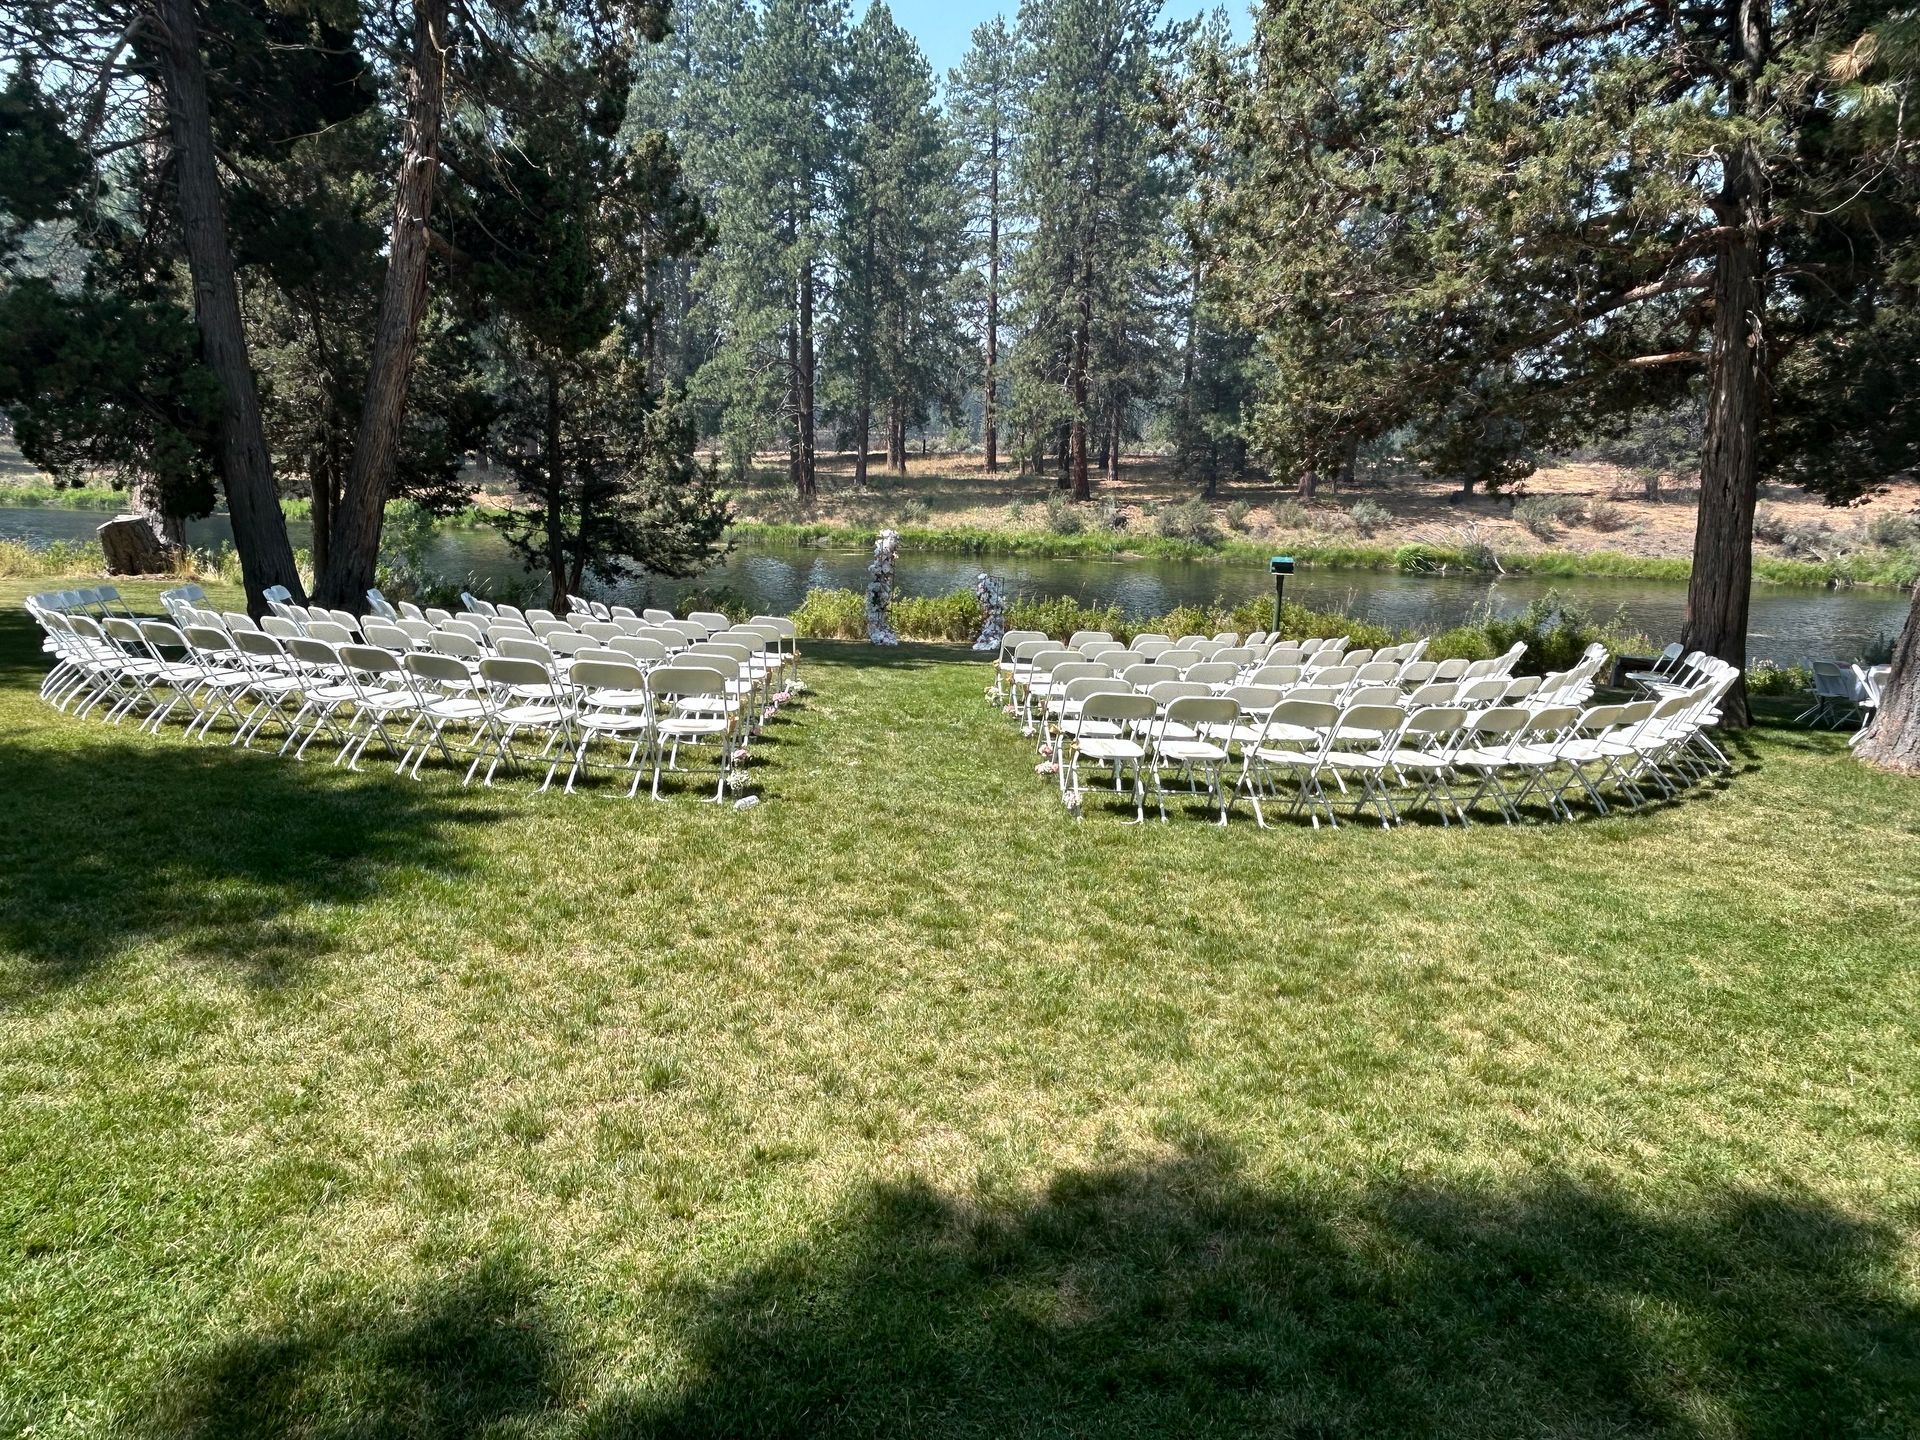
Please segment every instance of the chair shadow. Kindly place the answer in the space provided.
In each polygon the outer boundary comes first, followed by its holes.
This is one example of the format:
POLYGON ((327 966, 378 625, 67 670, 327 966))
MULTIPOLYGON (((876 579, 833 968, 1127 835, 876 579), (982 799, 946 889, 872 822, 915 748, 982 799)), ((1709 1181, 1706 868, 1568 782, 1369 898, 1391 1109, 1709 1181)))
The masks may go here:
POLYGON ((290 1334, 226 1342, 190 1365, 145 1433, 188 1440, 279 1434, 455 1436, 481 1430, 597 1437, 1128 1435, 1450 1436, 1732 1434, 1769 1437, 1912 1434, 1920 1423, 1920 1315, 1902 1281, 1898 1236, 1801 1196, 1726 1189, 1661 1212, 1562 1178, 1511 1189, 1408 1182, 1343 1192, 1306 1179, 1252 1182, 1204 1138, 1165 1163, 1063 1172, 1038 1198, 958 1200, 917 1184, 872 1184, 799 1242, 713 1287, 672 1301, 687 1363, 657 1390, 586 1404, 588 1360, 572 1349, 523 1273, 481 1267, 478 1277, 378 1311, 349 1306, 290 1334))

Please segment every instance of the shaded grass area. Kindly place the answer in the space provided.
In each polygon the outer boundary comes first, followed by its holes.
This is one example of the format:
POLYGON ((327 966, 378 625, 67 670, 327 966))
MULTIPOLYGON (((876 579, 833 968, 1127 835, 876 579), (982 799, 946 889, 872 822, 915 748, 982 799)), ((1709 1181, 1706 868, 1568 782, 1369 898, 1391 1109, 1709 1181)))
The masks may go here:
POLYGON ((1920 1098, 1914 1053, 1920 829, 1911 786, 1854 768, 1835 737, 1774 729, 1744 740, 1735 781, 1648 813, 1549 829, 1273 831, 1065 820, 1027 745, 981 699, 983 668, 947 647, 810 647, 811 697, 768 731, 752 812, 351 775, 53 716, 31 697, 39 662, 13 586, 0 587, 0 1337, 0 1431, 58 1435, 1909 1435, 1920 1429, 1920 1098))

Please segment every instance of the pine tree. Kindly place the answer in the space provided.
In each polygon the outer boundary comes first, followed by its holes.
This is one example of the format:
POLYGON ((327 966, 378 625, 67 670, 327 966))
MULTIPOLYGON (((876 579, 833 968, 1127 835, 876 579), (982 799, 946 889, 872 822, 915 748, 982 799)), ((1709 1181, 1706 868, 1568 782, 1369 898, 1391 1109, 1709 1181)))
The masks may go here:
MULTIPOLYGON (((1252 82, 1223 97, 1245 165, 1214 200, 1222 292, 1260 340, 1262 379, 1254 433, 1275 464, 1313 465, 1332 448, 1409 421, 1422 425, 1433 448, 1494 479, 1526 465, 1525 454, 1636 411, 1669 409, 1693 394, 1703 406, 1702 490, 1683 644, 1744 664, 1754 498, 1762 474, 1829 474, 1832 494, 1871 480, 1870 450, 1911 453, 1908 428, 1892 446, 1822 448, 1806 424, 1840 373, 1864 371, 1858 345, 1837 372, 1828 338, 1866 318, 1886 364, 1904 367, 1899 328, 1878 319, 1912 304, 1886 282, 1912 215, 1901 178, 1835 129, 1836 87, 1822 65, 1827 50, 1871 14, 1824 0, 1770 7, 1730 0, 1677 9, 1581 4, 1544 14, 1511 0, 1471 0, 1463 6, 1326 7, 1315 0, 1274 0, 1260 16, 1252 82)), ((1738 690, 1726 706, 1734 724, 1746 718, 1738 690)))
POLYGON ((1011 162, 1020 115, 1016 40, 1003 18, 998 16, 973 30, 970 47, 960 67, 950 73, 947 104, 965 156, 963 173, 973 192, 976 254, 984 276, 980 325, 982 425, 985 470, 998 470, 1002 274, 1011 162))
POLYGON ((951 381, 964 346, 954 302, 964 223, 952 142, 935 106, 931 71, 915 43, 877 0, 850 35, 842 103, 841 151, 833 217, 836 281, 832 300, 837 402, 855 452, 855 478, 865 480, 874 410, 884 411, 888 462, 899 474, 906 471, 906 431, 924 421, 935 402, 952 397, 951 381))
POLYGON ((1025 426, 1037 442, 1041 429, 1064 427, 1066 484, 1078 501, 1090 498, 1089 454, 1096 425, 1105 432, 1111 465, 1116 463, 1129 407, 1146 394, 1160 326, 1157 307, 1165 282, 1171 199, 1149 118, 1153 78, 1168 41, 1155 26, 1157 0, 1028 0, 1021 12, 1022 73, 1033 77, 1023 101, 1025 127, 1014 163, 1019 207, 1028 228, 1014 268, 1019 335, 1016 368, 1025 426))

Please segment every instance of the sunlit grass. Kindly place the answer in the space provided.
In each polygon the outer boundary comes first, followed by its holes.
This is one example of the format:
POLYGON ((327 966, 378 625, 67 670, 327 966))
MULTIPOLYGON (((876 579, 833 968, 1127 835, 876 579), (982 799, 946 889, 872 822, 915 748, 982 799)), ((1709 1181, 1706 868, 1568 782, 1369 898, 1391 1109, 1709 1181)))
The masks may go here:
POLYGON ((1100 807, 1068 821, 1023 740, 983 701, 984 667, 955 648, 811 647, 809 699, 769 731, 752 811, 356 775, 55 716, 32 697, 40 663, 13 583, 0 589, 0 1430, 40 1435, 905 1434, 1906 1435, 1920 1428, 1920 1069, 1913 1040, 1920 999, 1920 791, 1852 766, 1839 739, 1776 729, 1741 743, 1742 774, 1655 812, 1551 828, 1216 830, 1190 814, 1134 830, 1100 807))

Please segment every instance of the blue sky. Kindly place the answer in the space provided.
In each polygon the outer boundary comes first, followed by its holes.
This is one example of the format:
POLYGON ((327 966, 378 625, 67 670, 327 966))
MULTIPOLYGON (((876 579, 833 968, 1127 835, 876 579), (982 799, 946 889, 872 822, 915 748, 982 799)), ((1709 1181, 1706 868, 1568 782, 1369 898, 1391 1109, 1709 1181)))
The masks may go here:
MULTIPOLYGON (((944 77, 947 70, 958 64, 965 53, 973 28, 997 14, 1005 14, 1011 24, 1019 8, 1017 0, 895 0, 887 0, 898 23, 916 37, 938 76, 944 77)), ((1234 33, 1244 39, 1250 32, 1251 23, 1246 0, 1220 5, 1218 0, 1167 0, 1162 12, 1163 19, 1186 19, 1212 8, 1225 8, 1233 20, 1234 33)), ((856 0, 855 14, 865 8, 856 0)))

